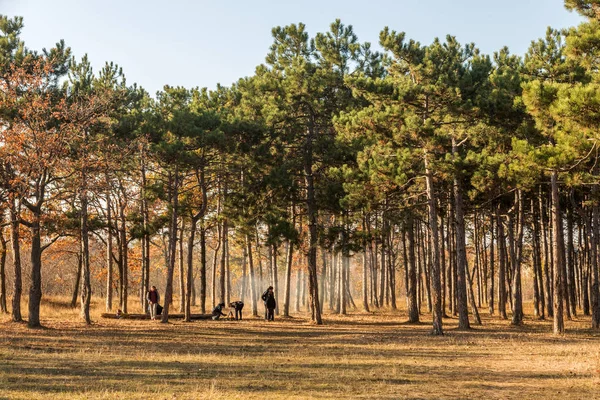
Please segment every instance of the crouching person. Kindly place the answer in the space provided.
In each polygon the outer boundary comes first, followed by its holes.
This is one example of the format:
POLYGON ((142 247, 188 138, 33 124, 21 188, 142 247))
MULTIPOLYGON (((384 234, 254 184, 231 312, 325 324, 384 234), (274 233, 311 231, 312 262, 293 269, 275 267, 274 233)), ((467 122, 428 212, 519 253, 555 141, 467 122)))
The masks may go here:
POLYGON ((231 310, 229 314, 233 317, 233 313, 235 310, 235 320, 242 320, 242 310, 245 304, 241 301, 235 301, 237 302, 232 302, 228 305, 231 309, 231 310))
POLYGON ((215 320, 219 320, 221 316, 225 316, 225 315, 222 311, 225 306, 225 303, 220 303, 213 309, 212 314, 212 319, 215 320))

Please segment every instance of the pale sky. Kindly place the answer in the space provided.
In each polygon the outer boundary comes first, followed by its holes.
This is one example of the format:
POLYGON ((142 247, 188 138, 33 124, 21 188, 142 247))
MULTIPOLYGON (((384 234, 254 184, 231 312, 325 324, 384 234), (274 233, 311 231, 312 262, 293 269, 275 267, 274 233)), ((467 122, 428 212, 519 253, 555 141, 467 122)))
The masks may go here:
POLYGON ((329 24, 338 17, 346 25, 352 25, 360 40, 377 44, 380 30, 387 26, 425 44, 430 43, 434 38, 452 34, 462 43, 473 42, 485 53, 491 53, 506 45, 513 53, 521 55, 525 53, 531 41, 543 36, 547 27, 564 28, 579 24, 579 15, 565 11, 562 0, 373 0, 369 1, 341 0, 249 0, 209 1, 173 0, 169 1, 145 0, 0 0, 0 14, 24 17, 25 26, 22 36, 29 48, 39 50, 63 39, 78 58, 87 53, 96 71, 107 61, 113 61, 122 67, 129 83, 136 82, 153 94, 165 84, 214 88, 217 83, 228 86, 239 78, 253 74, 255 66, 263 62, 271 42, 271 27, 303 21, 311 35, 328 30, 329 24))

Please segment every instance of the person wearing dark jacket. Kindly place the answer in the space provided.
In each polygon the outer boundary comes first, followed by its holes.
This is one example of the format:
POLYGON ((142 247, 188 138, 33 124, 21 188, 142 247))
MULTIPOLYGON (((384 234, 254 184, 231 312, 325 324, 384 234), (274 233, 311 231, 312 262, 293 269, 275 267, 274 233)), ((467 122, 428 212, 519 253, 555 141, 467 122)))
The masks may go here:
POLYGON ((151 320, 155 320, 158 313, 158 303, 160 300, 160 296, 155 286, 152 286, 150 290, 147 293, 146 299, 147 299, 150 312, 151 320))
POLYGON ((233 315, 233 310, 235 310, 235 320, 242 320, 242 310, 245 304, 241 301, 230 302, 229 306, 232 310, 228 315, 234 316, 233 315))
POLYGON ((276 307, 276 302, 274 294, 273 287, 271 286, 262 294, 262 299, 265 305, 265 319, 268 321, 274 321, 274 311, 276 307))
POLYGON ((213 320, 217 320, 220 319, 221 316, 225 316, 225 315, 222 311, 225 306, 225 303, 220 303, 213 309, 212 314, 212 318, 213 320))

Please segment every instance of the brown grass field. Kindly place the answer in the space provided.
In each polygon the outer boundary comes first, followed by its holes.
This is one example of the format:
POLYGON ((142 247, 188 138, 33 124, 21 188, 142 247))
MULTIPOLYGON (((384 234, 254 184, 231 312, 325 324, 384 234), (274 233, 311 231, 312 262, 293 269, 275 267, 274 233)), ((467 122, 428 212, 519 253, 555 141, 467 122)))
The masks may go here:
POLYGON ((589 317, 567 322, 567 333, 563 338, 551 335, 551 322, 526 319, 523 326, 511 327, 508 322, 484 315, 484 325, 467 332, 457 332, 455 319, 445 319, 445 337, 430 337, 430 315, 422 315, 423 324, 406 325, 404 312, 351 313, 347 316, 325 315, 325 326, 310 325, 305 316, 267 323, 263 320, 249 318, 243 321, 207 321, 160 323, 156 321, 109 320, 99 318, 102 304, 99 300, 94 311, 94 325, 87 327, 78 319, 78 311, 66 307, 66 299, 46 299, 42 309, 43 329, 31 330, 23 324, 10 323, 8 316, 0 316, 0 399, 316 399, 457 399, 474 398, 497 399, 585 399, 600 398, 600 333, 589 330, 589 317))

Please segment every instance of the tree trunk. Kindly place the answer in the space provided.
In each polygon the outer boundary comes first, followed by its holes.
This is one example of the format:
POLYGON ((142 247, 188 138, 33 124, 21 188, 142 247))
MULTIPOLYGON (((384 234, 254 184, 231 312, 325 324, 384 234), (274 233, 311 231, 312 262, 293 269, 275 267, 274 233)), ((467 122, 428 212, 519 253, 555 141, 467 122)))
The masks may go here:
POLYGON ((429 219, 432 246, 431 250, 433 259, 431 272, 432 276, 433 296, 433 324, 432 333, 435 335, 443 335, 442 320, 443 313, 441 307, 442 302, 441 299, 440 272, 439 243, 438 236, 437 213, 437 199, 433 179, 433 175, 429 167, 428 154, 426 153, 424 158, 425 166, 427 192, 429 219))
POLYGON ((206 228, 203 220, 200 229, 200 294, 200 303, 201 313, 205 314, 206 312, 207 283, 207 261, 206 257, 207 253, 206 244, 206 228))
POLYGON ((276 300, 276 305, 275 314, 279 316, 279 311, 278 288, 278 247, 274 244, 272 247, 273 260, 272 271, 272 279, 274 291, 274 296, 276 300))
POLYGON ((534 300, 534 315, 536 318, 543 319, 544 307, 542 304, 543 295, 540 295, 540 291, 542 279, 541 274, 541 262, 539 232, 538 217, 533 200, 531 204, 532 224, 532 260, 534 276, 533 278, 534 300))
MULTIPOLYGON (((600 329, 600 287, 598 267, 598 253, 600 242, 600 212, 598 204, 594 203, 592 207, 592 226, 591 239, 591 261, 590 265, 591 271, 591 279, 590 296, 592 312, 592 329, 600 329)), ((592 195, 595 202, 597 201, 597 187, 595 184, 592 189, 592 195)))
POLYGON ((185 322, 191 322, 191 295, 193 284, 193 252, 196 229, 197 229, 197 218, 192 217, 191 222, 187 245, 187 281, 185 298, 184 319, 185 322))
POLYGON ((19 232, 20 224, 19 220, 20 216, 20 211, 16 201, 17 200, 11 199, 10 204, 10 210, 11 242, 14 274, 13 289, 13 294, 11 316, 12 322, 22 322, 21 306, 22 286, 21 254, 20 253, 20 234, 19 232))
MULTIPOLYGON (((573 207, 569 201, 567 204, 567 265, 566 263, 567 271, 566 279, 567 289, 567 293, 566 293, 570 309, 570 315, 576 316, 577 312, 576 286, 575 273, 576 266, 575 263, 574 237, 573 232, 574 228, 573 215, 573 207)), ((571 189, 570 196, 571 198, 573 195, 573 189, 571 189)))
POLYGON ((184 261, 184 249, 183 247, 185 226, 185 222, 182 218, 181 227, 179 231, 179 238, 177 243, 178 247, 177 256, 178 254, 179 284, 180 301, 179 308, 179 312, 184 314, 186 302, 185 296, 186 296, 185 274, 184 261))
POLYGON ((169 310, 173 295, 173 279, 176 257, 177 238, 178 228, 178 215, 179 201, 178 197, 179 193, 179 171, 177 165, 173 174, 169 176, 170 202, 170 214, 168 253, 169 256, 167 270, 167 275, 164 304, 161 321, 163 323, 168 323, 169 310))
POLYGON ((495 272, 494 268, 495 266, 494 243, 495 230, 494 229, 494 217, 492 213, 490 216, 490 245, 489 268, 489 281, 490 279, 489 288, 488 301, 489 311, 490 315, 494 315, 494 294, 495 272))
POLYGON ((304 169, 304 173, 306 188, 306 207, 308 223, 308 265, 307 265, 309 280, 309 303, 311 311, 311 320, 317 324, 322 324, 321 311, 319 300, 317 276, 317 248, 318 244, 317 217, 318 210, 315 195, 313 167, 313 143, 315 132, 314 120, 311 120, 305 145, 304 169))
MULTIPOLYGON (((304 271, 303 270, 299 270, 296 275, 296 293, 295 304, 295 308, 294 308, 296 313, 300 312, 301 296, 302 284, 304 271)), ((339 308, 338 311, 339 313, 339 308)))
MULTIPOLYGON (((513 290, 512 306, 513 312, 511 324, 515 325, 521 325, 523 318, 522 293, 521 282, 521 252, 520 250, 523 237, 524 209, 523 211, 522 193, 520 189, 516 193, 515 205, 517 209, 515 210, 518 217, 518 224, 516 242, 514 237, 510 240, 512 264, 513 268, 512 284, 513 290)), ((514 236, 514 227, 512 216, 509 220, 509 235, 514 236)))
MULTIPOLYGON (((120 296, 121 304, 121 308, 124 314, 128 312, 128 254, 127 233, 126 229, 125 200, 124 198, 120 201, 119 209, 120 227, 119 231, 120 235, 121 255, 121 292, 120 296)), ((123 196, 125 196, 125 190, 121 184, 121 191, 123 196)))
MULTIPOLYGON (((110 195, 107 191, 106 197, 107 205, 107 238, 106 261, 107 268, 106 291, 106 312, 112 311, 113 291, 113 252, 112 221, 112 208, 110 199, 110 195)), ((145 293, 144 296, 145 299, 145 293)))
POLYGON ((498 204, 497 213, 497 232, 498 254, 499 261, 498 282, 498 310, 499 314, 502 319, 507 319, 506 306, 506 301, 507 297, 506 290, 506 269, 507 267, 506 258, 504 230, 504 226, 501 215, 501 206, 498 204))
POLYGON ((415 228, 413 215, 409 212, 407 219, 408 224, 407 228, 408 240, 408 284, 407 288, 408 296, 408 317, 410 323, 419 323, 419 314, 417 292, 417 269, 415 255, 415 237, 414 232, 415 228))
POLYGON ((41 287, 42 283, 41 278, 42 257, 41 240, 41 215, 38 207, 38 211, 33 213, 33 220, 30 227, 31 235, 31 249, 30 253, 31 267, 31 282, 29 292, 29 302, 28 327, 33 328, 40 327, 40 306, 42 295, 42 291, 41 287))
MULTIPOLYGON (((466 273, 467 269, 466 245, 465 226, 463 196, 463 191, 458 172, 454 173, 454 198, 456 239, 457 263, 457 300, 459 318, 458 325, 458 330, 465 330, 470 329, 470 325, 468 316, 467 293, 466 273)), ((453 158, 457 158, 457 146, 454 137, 452 140, 452 148, 453 158)))
POLYGON ((79 296, 79 288, 81 284, 82 268, 82 257, 81 250, 83 247, 81 239, 80 240, 80 248, 77 254, 77 270, 75 276, 75 282, 73 286, 73 290, 72 295, 70 306, 73 308, 76 308, 79 296))
POLYGON ((7 303, 6 296, 7 298, 6 285, 6 269, 7 247, 7 241, 4 235, 4 230, 2 227, 0 230, 0 242, 1 246, 0 253, 0 312, 4 313, 8 313, 7 303))
POLYGON ((246 237, 246 244, 248 257, 250 277, 250 291, 251 299, 252 315, 256 317, 257 315, 258 317, 257 302, 256 284, 255 279, 254 266, 252 254, 252 240, 248 234, 246 237))
POLYGON ((284 307, 283 314, 285 317, 289 317, 290 301, 291 279, 291 273, 293 262, 293 250, 294 244, 290 241, 288 241, 287 245, 285 282, 284 293, 284 307))
POLYGON ((564 334, 563 305, 563 300, 561 284, 562 284, 562 277, 564 250, 560 204, 558 181, 558 171, 552 171, 551 176, 552 221, 552 228, 554 233, 553 237, 554 243, 553 249, 554 269, 554 294, 553 298, 554 306, 554 313, 553 328, 554 334, 564 334))
POLYGON ((219 276, 219 303, 226 303, 226 267, 228 236, 228 223, 225 218, 222 223, 222 247, 220 263, 219 276))
POLYGON ((549 248, 548 233, 548 226, 546 222, 548 220, 544 205, 544 198, 542 194, 542 188, 540 184, 539 191, 539 207, 540 213, 541 231, 543 242, 544 268, 545 278, 546 314, 549 317, 553 317, 552 288, 551 280, 552 275, 549 260, 553 259, 549 248))
MULTIPOLYGON (((81 301, 81 315, 87 325, 91 324, 90 312, 91 294, 90 258, 89 247, 88 216, 88 202, 87 191, 84 187, 81 194, 81 228, 81 252, 80 254, 82 270, 81 301)), ((85 186, 86 179, 84 174, 82 182, 85 186)))

